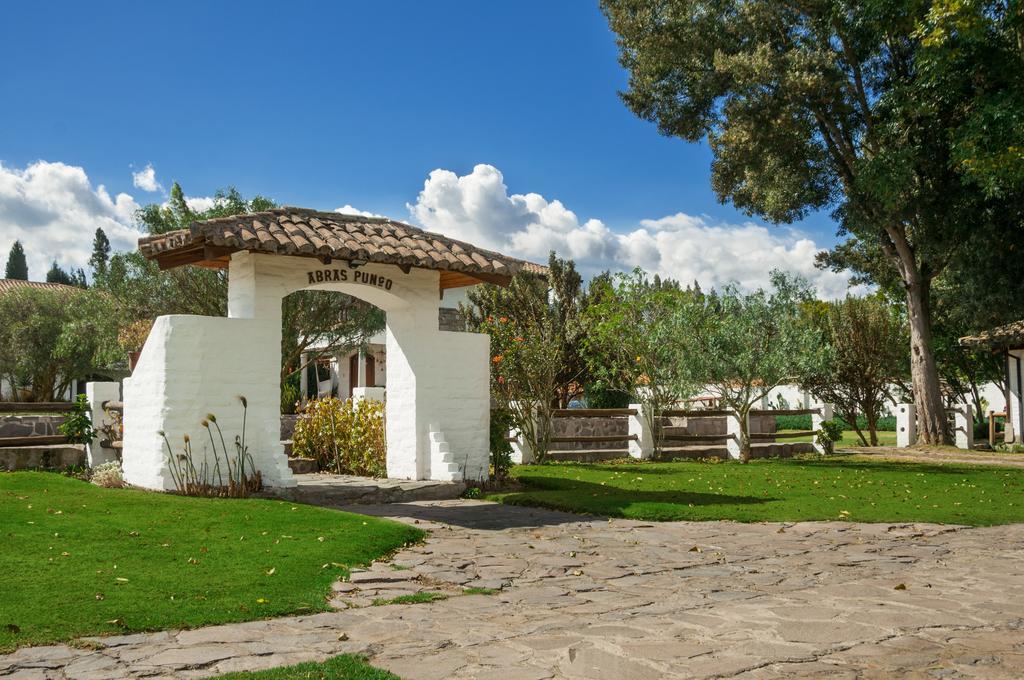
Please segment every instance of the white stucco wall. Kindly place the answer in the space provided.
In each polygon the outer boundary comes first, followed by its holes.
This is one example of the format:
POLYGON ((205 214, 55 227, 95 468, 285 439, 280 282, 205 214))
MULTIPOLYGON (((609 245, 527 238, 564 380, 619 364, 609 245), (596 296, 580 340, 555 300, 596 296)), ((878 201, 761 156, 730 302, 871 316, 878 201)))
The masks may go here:
POLYGON ((1007 442, 1024 443, 1024 411, 1022 411, 1022 389, 1024 381, 1024 350, 1010 350, 1006 356, 1010 395, 1007 428, 1007 442))
POLYGON ((169 488, 158 430, 166 431, 174 444, 188 431, 195 442, 202 429, 198 424, 207 411, 214 411, 223 424, 241 425, 230 420, 237 394, 245 394, 250 401, 250 449, 261 452, 258 461, 266 483, 277 487, 294 484, 279 443, 279 376, 282 298, 298 289, 336 290, 365 300, 386 311, 386 423, 388 451, 387 467, 390 478, 431 479, 430 432, 440 432, 451 447, 452 459, 466 467, 466 479, 485 478, 489 453, 489 338, 484 335, 438 331, 439 272, 412 268, 407 274, 396 266, 371 264, 351 270, 344 261, 325 265, 313 258, 235 253, 229 266, 228 319, 185 316, 160 317, 150 335, 135 373, 125 386, 125 475, 130 483, 157 488, 169 488))
MULTIPOLYGON (((182 451, 184 434, 190 436, 196 465, 205 454, 213 465, 210 438, 201 423, 210 412, 215 415, 226 440, 229 455, 235 456, 234 437, 241 434, 243 410, 238 397, 244 395, 249 403, 245 431, 248 450, 268 487, 294 486, 294 481, 280 442, 279 360, 275 356, 267 357, 267 348, 279 347, 281 329, 268 320, 173 315, 157 318, 132 377, 124 379, 124 433, 123 466, 125 478, 131 484, 154 489, 174 489, 167 461, 168 453, 160 432, 165 432, 176 454, 182 451)), ((218 450, 221 442, 214 432, 218 450)))

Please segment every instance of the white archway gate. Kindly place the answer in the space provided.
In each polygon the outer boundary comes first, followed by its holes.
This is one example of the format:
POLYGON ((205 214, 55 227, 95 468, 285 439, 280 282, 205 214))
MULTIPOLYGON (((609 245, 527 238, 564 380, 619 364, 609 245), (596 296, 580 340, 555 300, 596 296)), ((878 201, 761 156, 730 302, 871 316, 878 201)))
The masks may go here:
POLYGON ((301 289, 339 291, 368 301, 386 312, 386 424, 388 477, 411 479, 484 479, 489 464, 489 337, 483 334, 443 331, 438 328, 440 293, 446 287, 509 279, 516 265, 544 269, 391 221, 287 209, 195 224, 187 231, 140 240, 141 251, 165 267, 192 264, 228 267, 228 318, 176 315, 157 318, 134 373, 124 384, 124 472, 128 483, 155 489, 174 489, 161 431, 177 450, 186 434, 191 437, 194 455, 221 442, 213 428, 214 444, 201 422, 213 412, 232 452, 234 437, 242 432, 243 409, 237 397, 247 397, 246 443, 266 486, 287 487, 295 484, 280 442, 280 359, 282 298, 301 289), (289 252, 284 237, 297 244, 316 243, 316 233, 323 245, 319 252, 289 252), (380 243, 353 249, 351 235, 358 229, 380 243), (331 233, 350 239, 342 248, 327 241, 331 233), (485 270, 488 261, 503 274, 485 270), (428 251, 424 243, 441 253, 441 258, 428 251))

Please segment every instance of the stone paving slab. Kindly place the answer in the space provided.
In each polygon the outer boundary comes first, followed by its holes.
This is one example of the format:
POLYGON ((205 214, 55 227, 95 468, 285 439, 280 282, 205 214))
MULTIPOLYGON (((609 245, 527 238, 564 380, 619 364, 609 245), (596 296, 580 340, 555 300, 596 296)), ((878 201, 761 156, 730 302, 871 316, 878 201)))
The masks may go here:
POLYGON ((334 612, 198 629, 92 639, 95 649, 60 646, 22 649, 0 658, 0 676, 35 678, 199 678, 235 670, 262 669, 354 651, 407 679, 456 678, 515 680, 673 678, 1024 678, 1024 525, 972 528, 935 525, 808 522, 794 524, 654 523, 594 518, 473 501, 459 500, 349 508, 354 511, 399 519, 432 531, 427 542, 398 553, 391 564, 375 563, 334 588, 334 612), (428 604, 372 606, 374 599, 425 591, 442 593, 449 597, 428 604), (464 595, 464 587, 487 582, 501 589, 492 595, 464 595))

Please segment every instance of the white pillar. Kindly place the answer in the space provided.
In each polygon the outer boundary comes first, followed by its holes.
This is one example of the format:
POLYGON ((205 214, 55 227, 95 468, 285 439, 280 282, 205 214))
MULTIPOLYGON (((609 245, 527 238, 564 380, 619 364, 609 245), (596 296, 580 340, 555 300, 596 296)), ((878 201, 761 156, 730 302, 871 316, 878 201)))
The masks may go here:
POLYGON ((955 431, 955 444, 957 448, 969 450, 973 448, 974 441, 973 434, 973 407, 969 403, 964 405, 955 407, 954 425, 955 431))
POLYGON ((364 347, 360 346, 358 350, 357 367, 357 387, 361 388, 366 387, 366 356, 364 347))
MULTIPOLYGON (((817 409, 817 412, 812 413, 812 430, 819 431, 823 422, 832 420, 834 415, 834 408, 832 404, 827 404, 823 403, 812 407, 817 409)), ((813 445, 816 451, 820 454, 825 454, 829 452, 828 448, 821 440, 820 436, 816 434, 813 439, 813 445)), ((833 446, 830 443, 829 447, 833 446)))
POLYGON ((534 462, 536 458, 534 444, 521 430, 514 427, 509 431, 510 442, 512 449, 512 461, 517 464, 530 464, 534 462))
POLYGON ((742 455, 741 448, 741 425, 738 412, 734 411, 730 411, 728 415, 726 415, 727 433, 729 437, 726 441, 726 448, 729 457, 733 459, 740 459, 742 455))
POLYGON ((300 403, 305 403, 307 399, 308 389, 308 368, 306 365, 307 355, 304 351, 300 355, 299 366, 300 364, 300 392, 299 399, 300 403))
POLYGON ((97 430, 97 435, 87 447, 87 462, 89 467, 94 467, 100 464, 118 459, 115 449, 102 447, 100 443, 105 436, 99 433, 99 428, 108 423, 108 419, 102 405, 108 401, 120 401, 120 382, 86 382, 85 392, 91 411, 90 417, 93 428, 97 430))
POLYGON ((628 408, 633 410, 637 413, 628 416, 628 435, 636 435, 637 439, 628 441, 628 451, 631 458, 646 460, 652 458, 654 454, 654 435, 641 403, 629 404, 628 408))
POLYGON ((917 439, 916 424, 916 408, 914 404, 910 403, 898 404, 896 409, 897 425, 897 447, 902 448, 908 447, 916 443, 917 439))

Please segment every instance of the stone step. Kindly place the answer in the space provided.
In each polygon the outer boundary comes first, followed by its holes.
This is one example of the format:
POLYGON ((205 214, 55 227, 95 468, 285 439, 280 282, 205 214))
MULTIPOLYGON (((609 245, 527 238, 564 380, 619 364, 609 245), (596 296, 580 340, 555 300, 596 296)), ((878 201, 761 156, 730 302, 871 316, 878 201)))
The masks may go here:
POLYGON ((388 479, 379 479, 322 473, 316 474, 296 474, 297 486, 290 489, 269 489, 262 495, 282 497, 294 501, 316 505, 337 506, 364 504, 405 503, 419 501, 454 499, 460 497, 466 486, 462 481, 423 481, 388 479))
POLYGON ((445 437, 443 432, 437 431, 431 431, 429 434, 429 438, 432 443, 442 443, 446 441, 445 437))
POLYGON ((443 442, 431 442, 431 448, 432 452, 436 454, 445 454, 450 452, 450 444, 446 442, 442 441, 443 442))

